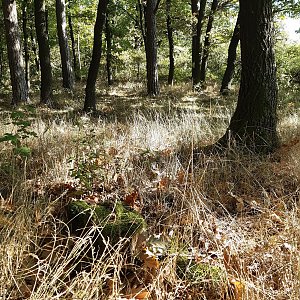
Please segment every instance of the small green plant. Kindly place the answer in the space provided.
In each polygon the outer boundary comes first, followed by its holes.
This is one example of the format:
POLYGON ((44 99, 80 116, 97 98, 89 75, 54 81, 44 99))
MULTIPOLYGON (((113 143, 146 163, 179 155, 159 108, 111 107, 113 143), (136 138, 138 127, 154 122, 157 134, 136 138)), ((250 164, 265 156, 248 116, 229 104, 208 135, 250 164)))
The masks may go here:
POLYGON ((5 124, 7 125, 13 125, 14 129, 10 132, 6 133, 2 136, 0 136, 0 142, 9 142, 13 147, 13 151, 15 155, 19 155, 23 158, 31 156, 31 150, 28 146, 26 142, 28 138, 33 137, 37 137, 37 134, 31 130, 32 123, 31 119, 35 116, 35 110, 33 106, 28 106, 21 110, 15 110, 10 113, 11 121, 5 124))
POLYGON ((68 162, 72 164, 72 166, 69 170, 70 176, 78 180, 82 187, 83 188, 89 191, 92 191, 95 181, 104 181, 104 174, 105 154, 104 152, 91 146, 95 144, 95 135, 94 130, 90 130, 92 131, 86 133, 85 139, 79 141, 79 147, 75 156, 70 158, 68 162))

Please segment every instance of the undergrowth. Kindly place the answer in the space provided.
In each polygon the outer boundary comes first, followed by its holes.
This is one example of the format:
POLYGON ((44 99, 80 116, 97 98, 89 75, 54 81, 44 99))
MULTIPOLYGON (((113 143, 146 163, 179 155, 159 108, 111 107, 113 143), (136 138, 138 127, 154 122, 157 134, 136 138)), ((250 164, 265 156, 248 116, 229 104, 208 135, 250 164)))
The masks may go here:
MULTIPOLYGON (((25 138, 28 155, 23 156, 16 152, 13 144, 4 141, 0 143, 0 186, 1 200, 0 223, 0 299, 250 299, 300 299, 300 281, 299 240, 300 236, 299 209, 300 143, 298 139, 300 128, 299 110, 295 109, 281 114, 279 130, 283 145, 272 155, 260 157, 250 153, 246 154, 233 149, 218 155, 203 154, 198 162, 193 160, 193 148, 212 144, 226 129, 232 110, 231 100, 219 98, 215 93, 200 95, 180 91, 176 92, 166 89, 161 97, 155 100, 147 99, 142 103, 134 97, 131 88, 107 91, 107 101, 99 104, 100 116, 83 115, 73 111, 66 114, 53 113, 42 107, 36 110, 36 117, 27 124, 33 134, 25 138), (146 228, 134 235, 121 237, 113 244, 104 235, 104 226, 89 225, 77 235, 71 230, 66 208, 68 204, 80 200, 94 207, 106 202, 112 207, 121 201, 132 210, 141 215, 147 224, 146 228), (124 98, 131 107, 130 114, 125 115, 118 98, 124 98), (95 249, 94 238, 102 240, 101 249, 95 249)), ((0 129, 0 137, 8 133, 15 134, 17 129, 9 113, 3 113, 3 122, 0 129)), ((110 225, 117 218, 113 209, 107 221, 110 225)))

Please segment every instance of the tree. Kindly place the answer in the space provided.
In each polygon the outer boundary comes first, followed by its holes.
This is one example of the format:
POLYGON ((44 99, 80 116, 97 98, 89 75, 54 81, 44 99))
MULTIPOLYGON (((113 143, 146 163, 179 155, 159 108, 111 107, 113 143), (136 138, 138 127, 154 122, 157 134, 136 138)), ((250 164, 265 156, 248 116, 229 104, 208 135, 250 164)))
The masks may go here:
POLYGON ((107 14, 106 18, 105 29, 106 47, 106 64, 107 78, 107 82, 109 86, 112 85, 113 81, 111 65, 112 63, 112 32, 110 24, 110 22, 108 14, 107 14))
POLYGON ((252 150, 258 153, 266 153, 271 152, 277 147, 279 142, 276 130, 277 120, 276 110, 277 108, 277 89, 275 61, 273 47, 272 0, 240 0, 240 27, 241 59, 242 67, 240 88, 237 106, 226 133, 218 143, 225 146, 233 140, 238 144, 245 145, 252 150))
POLYGON ((47 19, 45 5, 45 0, 34 0, 35 23, 37 39, 39 48, 39 56, 41 76, 41 103, 48 104, 46 105, 51 105, 52 99, 52 71, 50 57, 50 51, 48 34, 47 27, 47 19))
POLYGON ((106 13, 109 0, 99 0, 97 11, 97 15, 95 24, 94 29, 94 39, 93 44, 92 57, 89 69, 88 74, 87 82, 85 91, 86 91, 84 107, 84 111, 96 110, 95 87, 98 73, 100 65, 100 62, 102 54, 102 35, 103 29, 105 25, 106 13))
POLYGON ((7 48, 9 64, 12 90, 12 103, 15 105, 19 103, 28 101, 28 88, 26 83, 25 74, 23 67, 22 49, 18 24, 16 1, 14 0, 2 0, 2 5, 4 18, 6 37, 7 48))
POLYGON ((56 0, 56 9, 57 31, 59 43, 62 69, 63 87, 72 90, 74 87, 74 74, 72 64, 68 42, 67 30, 66 29, 67 25, 65 4, 65 0, 56 0))
POLYGON ((192 30, 192 72, 193 86, 196 87, 200 82, 200 68, 201 64, 202 46, 202 41, 201 43, 202 35, 202 31, 205 12, 206 2, 208 1, 204 0, 192 0, 192 13, 194 17, 193 27, 192 30))
POLYGON ((158 8, 158 4, 159 4, 158 0, 147 0, 146 7, 146 48, 145 46, 146 51, 147 83, 147 91, 149 96, 155 96, 159 94, 158 70, 157 63, 157 46, 156 37, 157 33, 156 24, 156 13, 158 8))
POLYGON ((30 64, 29 45, 29 38, 27 22, 28 20, 28 11, 27 13, 28 7, 28 2, 27 0, 23 0, 22 3, 22 16, 23 40, 24 53, 25 63, 25 78, 28 90, 30 89, 30 64))
MULTIPOLYGON (((72 16, 70 12, 71 5, 71 1, 69 1, 68 18, 68 22, 70 35, 72 51, 73 61, 74 70, 75 74, 75 79, 77 80, 81 80, 81 63, 79 58, 80 56, 80 50, 79 48, 77 52, 76 49, 76 44, 74 34, 73 25, 72 16)), ((79 39, 78 41, 78 49, 79 47, 79 39)))
POLYGON ((234 30, 232 36, 228 50, 227 66, 223 77, 221 86, 220 91, 221 94, 226 94, 229 90, 230 86, 233 76, 235 66, 236 56, 236 52, 237 48, 240 38, 240 19, 239 14, 238 16, 234 30))
POLYGON ((207 63, 209 55, 209 50, 211 43, 211 32, 214 19, 214 16, 218 7, 218 0, 213 0, 211 6, 211 8, 208 20, 207 25, 206 33, 204 43, 203 52, 201 64, 200 75, 200 81, 202 85, 204 83, 206 79, 206 75, 207 63))
POLYGON ((174 46, 173 29, 171 19, 171 12, 170 14, 171 8, 171 0, 166 0, 166 16, 167 28, 167 32, 169 47, 169 66, 168 83, 169 85, 173 85, 174 75, 175 64, 174 59, 174 46))

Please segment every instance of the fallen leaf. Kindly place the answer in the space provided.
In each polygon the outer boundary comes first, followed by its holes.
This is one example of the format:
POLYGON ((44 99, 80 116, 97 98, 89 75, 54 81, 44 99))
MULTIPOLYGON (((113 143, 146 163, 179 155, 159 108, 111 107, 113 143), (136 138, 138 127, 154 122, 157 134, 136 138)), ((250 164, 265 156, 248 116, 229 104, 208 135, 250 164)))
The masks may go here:
POLYGON ((245 292, 245 286, 242 282, 237 280, 233 278, 230 281, 231 287, 233 291, 234 296, 234 300, 242 300, 245 292))
POLYGON ((181 170, 178 171, 176 178, 178 183, 180 184, 184 184, 185 180, 185 171, 181 169, 181 170))
POLYGON ((164 177, 163 177, 159 180, 158 185, 158 189, 163 190, 167 188, 169 186, 170 182, 170 178, 166 176, 164 177))
POLYGON ((139 197, 139 195, 138 190, 137 192, 136 190, 131 193, 126 195, 124 200, 125 204, 126 204, 134 208, 135 206, 136 208, 136 203, 139 197))

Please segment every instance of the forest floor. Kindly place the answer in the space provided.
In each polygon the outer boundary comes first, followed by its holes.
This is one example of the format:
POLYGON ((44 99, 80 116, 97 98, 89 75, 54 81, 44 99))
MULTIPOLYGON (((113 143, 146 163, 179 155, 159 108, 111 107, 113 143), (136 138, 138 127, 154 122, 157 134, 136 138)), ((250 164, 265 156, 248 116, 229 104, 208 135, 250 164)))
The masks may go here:
POLYGON ((84 87, 78 87, 73 94, 54 89, 55 109, 39 106, 35 110, 24 106, 18 114, 7 105, 9 95, 0 95, 1 116, 0 137, 5 137, 0 143, 0 270, 0 299, 232 299, 239 300, 300 299, 300 206, 299 202, 300 184, 300 122, 299 97, 295 94, 283 93, 280 105, 278 130, 283 144, 274 154, 262 157, 230 147, 226 152, 219 154, 200 154, 199 159, 194 160, 193 149, 212 144, 226 131, 237 97, 236 91, 227 97, 219 96, 217 86, 212 85, 200 93, 192 92, 189 84, 163 88, 160 96, 154 99, 146 97, 143 84, 121 84, 115 87, 103 88, 96 93, 99 99, 97 114, 87 115, 81 112, 84 87), (104 238, 104 226, 90 226, 77 235, 70 229, 66 206, 79 199, 94 207, 108 201, 113 209, 107 221, 110 225, 117 220, 116 203, 120 202, 143 217, 147 225, 132 236, 121 237, 116 243, 104 238), (101 236, 104 240, 100 251, 96 251, 95 242, 101 236))

